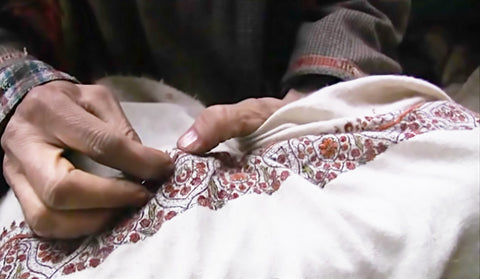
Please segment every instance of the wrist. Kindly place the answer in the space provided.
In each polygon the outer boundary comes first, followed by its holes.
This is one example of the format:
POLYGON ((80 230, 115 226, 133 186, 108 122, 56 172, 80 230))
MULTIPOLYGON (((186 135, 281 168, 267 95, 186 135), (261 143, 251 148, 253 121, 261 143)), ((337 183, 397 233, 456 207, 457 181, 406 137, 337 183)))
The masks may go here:
POLYGON ((79 82, 73 77, 65 73, 55 70, 54 68, 47 64, 38 60, 23 60, 0 69, 0 123, 3 123, 16 105, 20 102, 24 95, 34 87, 54 80, 66 80, 77 83, 79 82))

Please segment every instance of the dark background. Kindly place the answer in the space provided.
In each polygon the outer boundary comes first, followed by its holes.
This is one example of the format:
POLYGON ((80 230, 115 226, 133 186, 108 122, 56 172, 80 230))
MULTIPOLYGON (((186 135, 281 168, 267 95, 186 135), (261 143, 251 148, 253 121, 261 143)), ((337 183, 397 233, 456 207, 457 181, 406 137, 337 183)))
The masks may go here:
POLYGON ((399 60, 403 67, 405 74, 425 79, 440 86, 445 87, 452 83, 465 81, 468 77, 480 63, 480 0, 412 0, 412 13, 405 37, 399 49, 399 60))

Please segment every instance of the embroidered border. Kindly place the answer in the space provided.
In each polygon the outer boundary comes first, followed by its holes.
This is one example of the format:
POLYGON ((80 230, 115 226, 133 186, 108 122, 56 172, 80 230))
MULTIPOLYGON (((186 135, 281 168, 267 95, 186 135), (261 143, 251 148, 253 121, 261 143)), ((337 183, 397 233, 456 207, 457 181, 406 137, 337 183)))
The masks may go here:
POLYGON ((9 229, 4 229, 0 237, 0 278, 54 278, 58 276, 96 267, 115 249, 127 243, 136 243, 158 232, 164 223, 192 207, 201 206, 216 210, 225 205, 228 201, 251 193, 262 194, 271 194, 278 190, 282 182, 293 174, 300 175, 322 188, 341 174, 354 169, 370 161, 383 152, 391 145, 430 131, 472 129, 478 127, 480 123, 479 115, 468 110, 457 104, 444 101, 440 101, 414 106, 406 110, 380 115, 355 119, 335 128, 336 132, 329 134, 308 135, 279 142, 255 151, 243 157, 234 157, 227 153, 214 153, 204 157, 195 156, 176 150, 170 154, 175 161, 176 169, 174 175, 157 192, 154 198, 138 212, 133 213, 112 229, 99 235, 72 241, 49 241, 36 238, 24 222, 13 222, 9 229))

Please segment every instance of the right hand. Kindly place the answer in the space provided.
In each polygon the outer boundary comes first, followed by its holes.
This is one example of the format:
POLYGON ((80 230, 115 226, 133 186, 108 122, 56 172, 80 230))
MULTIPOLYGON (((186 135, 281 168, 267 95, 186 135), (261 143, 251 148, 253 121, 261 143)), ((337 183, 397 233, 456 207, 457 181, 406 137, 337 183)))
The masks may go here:
POLYGON ((105 165, 115 168, 142 179, 161 178, 169 174, 173 168, 172 160, 164 152, 143 146, 124 114, 118 102, 107 88, 97 85, 77 85, 67 81, 53 81, 33 88, 19 105, 9 121, 1 139, 1 143, 5 154, 3 164, 5 178, 19 200, 27 222, 37 235, 50 238, 72 238, 96 232, 105 227, 118 208, 128 206, 141 206, 148 201, 150 194, 143 186, 121 179, 99 177, 75 168, 63 155, 65 149, 74 149, 105 165))
POLYGON ((299 99, 305 96, 305 94, 292 89, 281 99, 268 97, 260 98, 250 98, 234 104, 218 105, 207 107, 195 120, 193 124, 184 135, 181 136, 177 142, 177 147, 186 152, 197 154, 205 153, 215 147, 220 143, 229 139, 237 137, 243 137, 252 133, 260 127, 272 114, 283 106, 299 99))

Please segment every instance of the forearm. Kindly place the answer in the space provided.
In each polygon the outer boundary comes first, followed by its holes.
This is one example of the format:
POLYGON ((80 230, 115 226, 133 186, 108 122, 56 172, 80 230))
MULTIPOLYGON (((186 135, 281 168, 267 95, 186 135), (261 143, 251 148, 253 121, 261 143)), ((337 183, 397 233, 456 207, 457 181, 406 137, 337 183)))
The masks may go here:
MULTIPOLYGON (((304 8, 304 21, 298 30, 296 43, 290 61, 289 67, 283 79, 284 84, 288 84, 302 76, 308 75, 312 77, 319 76, 328 76, 338 80, 348 80, 371 74, 397 74, 401 72, 401 67, 395 60, 395 50, 401 40, 406 27, 411 2, 408 0, 378 1, 344 1, 329 5, 313 4, 304 8)), ((318 82, 321 87, 325 82, 318 82)))

